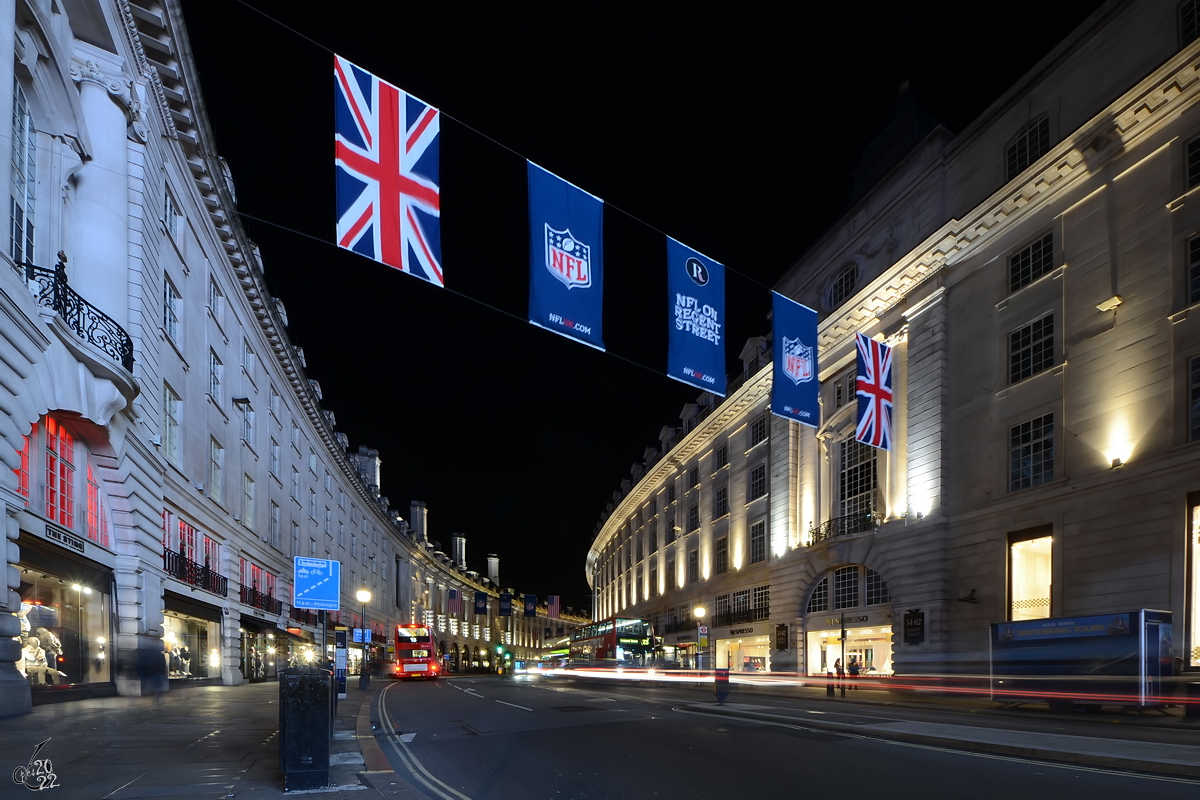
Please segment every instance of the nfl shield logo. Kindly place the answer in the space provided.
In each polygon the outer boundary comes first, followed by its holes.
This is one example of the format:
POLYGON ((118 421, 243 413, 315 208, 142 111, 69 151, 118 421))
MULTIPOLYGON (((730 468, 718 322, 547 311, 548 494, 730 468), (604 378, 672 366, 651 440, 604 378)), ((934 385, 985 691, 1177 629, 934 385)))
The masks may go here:
POLYGON ((591 286, 590 256, 590 246, 577 241, 569 230, 558 231, 545 224, 546 250, 545 264, 548 270, 569 289, 576 287, 587 288, 591 286))
POLYGON ((796 384, 811 381, 813 377, 813 348, 804 346, 799 338, 791 339, 783 337, 784 353, 783 372, 796 384))

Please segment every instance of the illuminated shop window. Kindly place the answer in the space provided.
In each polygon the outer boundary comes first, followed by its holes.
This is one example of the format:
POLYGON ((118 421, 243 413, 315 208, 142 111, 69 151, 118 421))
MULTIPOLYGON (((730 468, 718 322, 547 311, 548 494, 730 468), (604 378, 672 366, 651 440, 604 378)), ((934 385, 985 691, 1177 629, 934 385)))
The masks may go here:
POLYGON ((1047 618, 1052 616, 1051 596, 1052 566, 1052 537, 1047 526, 1009 535, 1009 619, 1014 621, 1047 618))

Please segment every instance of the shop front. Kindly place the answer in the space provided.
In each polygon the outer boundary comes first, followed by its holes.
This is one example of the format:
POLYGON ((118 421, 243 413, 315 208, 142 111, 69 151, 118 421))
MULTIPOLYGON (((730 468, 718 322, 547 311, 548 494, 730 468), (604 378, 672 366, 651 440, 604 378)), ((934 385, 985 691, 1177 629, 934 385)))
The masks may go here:
POLYGON ((860 674, 864 676, 887 676, 892 674, 892 627, 890 614, 881 609, 866 613, 857 612, 843 616, 811 615, 805 621, 806 662, 808 675, 826 675, 836 672, 836 665, 839 660, 847 672, 852 661, 860 665, 860 674), (845 642, 841 637, 844 624, 845 642))
POLYGON ((239 629, 241 639, 240 656, 240 665, 243 678, 251 683, 277 679, 278 669, 286 667, 288 654, 286 644, 283 640, 283 632, 256 618, 243 617, 239 629))
POLYGON ((223 609, 168 591, 164 592, 163 652, 171 684, 197 681, 220 683, 222 663, 220 630, 223 609))
POLYGON ((113 573, 110 567, 82 556, 95 546, 56 528, 44 539, 22 530, 17 542, 22 560, 16 565, 20 606, 14 614, 19 620, 20 657, 16 664, 18 670, 31 684, 34 705, 61 699, 116 694, 113 672, 113 573))
POLYGON ((772 625, 764 620, 760 622, 717 628, 713 631, 715 642, 715 666, 719 669, 728 669, 733 672, 768 672, 771 668, 770 659, 772 625))
POLYGON ((684 631, 668 634, 660 638, 661 655, 659 661, 664 668, 685 669, 698 669, 697 653, 698 655, 697 632, 695 626, 684 631))

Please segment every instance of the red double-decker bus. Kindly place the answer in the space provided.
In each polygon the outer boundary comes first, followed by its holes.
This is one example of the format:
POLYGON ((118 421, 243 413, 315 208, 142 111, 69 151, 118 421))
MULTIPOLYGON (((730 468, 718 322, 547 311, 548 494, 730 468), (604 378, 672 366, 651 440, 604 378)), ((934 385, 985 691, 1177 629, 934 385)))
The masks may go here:
POLYGON ((439 659, 436 630, 431 626, 420 624, 402 624, 395 627, 395 663, 392 677, 399 679, 421 678, 437 679, 443 670, 439 659))

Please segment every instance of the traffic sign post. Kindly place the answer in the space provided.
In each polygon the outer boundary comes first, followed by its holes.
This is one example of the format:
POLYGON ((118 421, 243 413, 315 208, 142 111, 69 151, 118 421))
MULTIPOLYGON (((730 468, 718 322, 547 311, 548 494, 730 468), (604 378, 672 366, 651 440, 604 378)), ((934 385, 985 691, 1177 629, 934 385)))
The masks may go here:
POLYGON ((340 561, 302 557, 296 556, 294 560, 293 599, 292 607, 313 610, 336 611, 340 610, 340 561))

